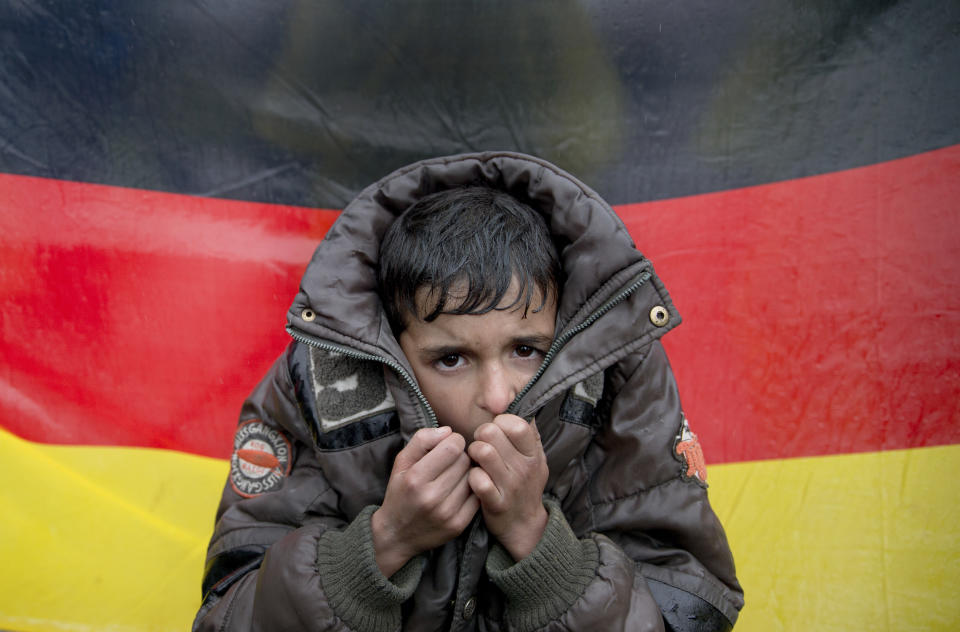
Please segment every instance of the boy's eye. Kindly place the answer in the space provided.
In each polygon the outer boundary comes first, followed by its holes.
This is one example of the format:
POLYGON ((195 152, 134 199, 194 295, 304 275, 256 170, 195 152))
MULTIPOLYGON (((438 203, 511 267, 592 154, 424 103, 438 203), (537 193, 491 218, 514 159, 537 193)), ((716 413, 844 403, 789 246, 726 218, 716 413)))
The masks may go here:
POLYGON ((528 345, 519 345, 516 350, 516 352, 519 357, 526 358, 530 357, 538 352, 538 350, 528 345))
POLYGON ((454 368, 460 364, 461 358, 459 354, 448 354, 442 357, 437 361, 440 365, 446 368, 454 368))

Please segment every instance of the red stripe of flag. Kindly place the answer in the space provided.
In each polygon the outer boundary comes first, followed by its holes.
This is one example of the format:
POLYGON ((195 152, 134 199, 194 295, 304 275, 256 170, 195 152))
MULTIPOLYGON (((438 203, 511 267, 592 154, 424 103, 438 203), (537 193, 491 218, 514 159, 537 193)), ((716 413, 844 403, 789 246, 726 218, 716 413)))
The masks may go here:
POLYGON ((691 424, 705 446, 707 462, 733 461, 880 450, 960 443, 960 145, 912 157, 837 173, 700 196, 618 207, 633 237, 657 267, 685 319, 684 324, 665 338, 691 424))
POLYGON ((283 330, 286 310, 314 248, 336 216, 337 212, 211 199, 0 174, 0 296, 4 305, 0 348, 4 369, 0 377, 0 424, 26 439, 55 443, 152 446, 226 457, 240 404, 290 338, 283 330))

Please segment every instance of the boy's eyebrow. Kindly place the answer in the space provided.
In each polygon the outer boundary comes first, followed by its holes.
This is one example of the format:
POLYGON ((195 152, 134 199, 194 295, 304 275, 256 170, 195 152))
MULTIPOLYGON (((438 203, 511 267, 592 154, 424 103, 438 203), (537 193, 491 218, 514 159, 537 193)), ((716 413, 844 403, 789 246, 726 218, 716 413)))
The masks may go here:
POLYGON ((540 335, 532 335, 528 336, 523 336, 517 337, 511 340, 512 344, 536 347, 543 347, 548 348, 552 344, 554 339, 552 336, 540 335))
POLYGON ((454 345, 441 345, 421 347, 417 350, 423 355, 436 356, 442 356, 462 353, 463 347, 458 345, 454 345))
MULTIPOLYGON (((553 343, 553 337, 544 335, 530 335, 528 336, 519 336, 509 340, 509 344, 515 346, 528 346, 546 349, 553 343)), ((418 349, 421 354, 433 356, 439 356, 462 353, 466 347, 465 345, 449 344, 442 344, 438 345, 422 347, 418 349)))

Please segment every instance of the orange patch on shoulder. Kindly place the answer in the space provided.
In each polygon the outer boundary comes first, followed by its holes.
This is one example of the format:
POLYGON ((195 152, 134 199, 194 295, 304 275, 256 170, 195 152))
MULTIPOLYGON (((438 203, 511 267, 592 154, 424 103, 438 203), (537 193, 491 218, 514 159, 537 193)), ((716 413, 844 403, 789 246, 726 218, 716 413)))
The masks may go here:
POLYGON ((706 465, 703 451, 695 434, 690 433, 691 438, 678 443, 676 447, 677 454, 683 458, 687 466, 686 475, 689 477, 695 477, 706 483, 707 476, 706 465))

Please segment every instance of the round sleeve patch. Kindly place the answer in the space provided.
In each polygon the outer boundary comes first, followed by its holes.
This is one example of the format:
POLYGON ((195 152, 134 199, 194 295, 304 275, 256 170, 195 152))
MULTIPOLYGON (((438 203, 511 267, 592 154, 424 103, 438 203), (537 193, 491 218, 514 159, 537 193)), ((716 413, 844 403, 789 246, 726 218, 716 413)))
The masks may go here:
POLYGON ((234 448, 231 458, 230 483, 235 492, 244 497, 254 497, 279 488, 284 478, 289 474, 291 466, 291 446, 289 441, 282 433, 258 420, 251 420, 240 425, 235 433, 234 448))

